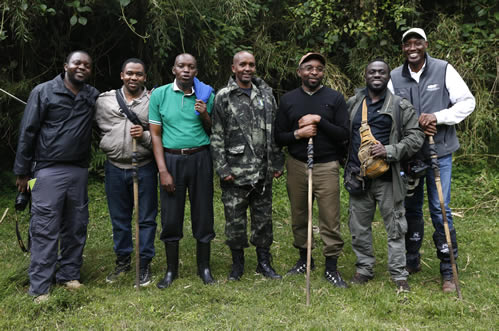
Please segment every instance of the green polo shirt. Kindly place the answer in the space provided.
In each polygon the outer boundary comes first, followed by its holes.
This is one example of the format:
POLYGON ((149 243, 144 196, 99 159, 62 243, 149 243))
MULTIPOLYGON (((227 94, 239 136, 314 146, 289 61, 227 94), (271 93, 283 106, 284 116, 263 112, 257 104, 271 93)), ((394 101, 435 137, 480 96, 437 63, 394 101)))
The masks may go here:
MULTIPOLYGON (((194 93, 186 94, 181 90, 176 87, 175 83, 171 83, 154 89, 150 97, 149 108, 149 124, 162 125, 162 143, 164 147, 173 149, 192 148, 211 144, 210 140, 203 127, 201 118, 194 109, 196 97, 194 93)), ((213 106, 214 94, 212 93, 207 104, 207 111, 211 115, 213 106)))

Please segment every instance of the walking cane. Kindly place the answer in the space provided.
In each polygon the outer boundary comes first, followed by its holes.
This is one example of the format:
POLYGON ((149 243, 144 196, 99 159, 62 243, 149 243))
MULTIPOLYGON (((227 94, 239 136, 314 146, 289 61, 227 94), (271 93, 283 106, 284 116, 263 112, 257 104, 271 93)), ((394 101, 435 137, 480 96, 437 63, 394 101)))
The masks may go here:
POLYGON ((460 289, 457 268, 455 261, 448 222, 444 202, 443 193, 440 175, 439 163, 433 136, 428 136, 429 142, 429 148, 431 160, 431 165, 434 172, 435 182, 437 189, 443 220, 446 239, 448 246, 451 262, 454 281, 458 298, 462 300, 462 297, 460 289))
POLYGON ((139 270, 140 268, 139 235, 139 199, 138 194, 139 186, 138 179, 137 154, 137 142, 136 138, 133 138, 132 145, 132 157, 133 191, 134 195, 135 225, 135 244, 136 270, 136 274, 135 285, 138 292, 140 285, 140 274, 139 270))
POLYGON ((306 273, 306 305, 310 305, 310 281, 311 261, 312 239, 312 210, 313 206, 312 193, 312 180, 313 158, 314 153, 313 148, 313 139, 314 138, 310 137, 308 142, 307 149, 307 154, 308 158, 307 162, 308 174, 308 222, 307 245, 307 250, 306 273))

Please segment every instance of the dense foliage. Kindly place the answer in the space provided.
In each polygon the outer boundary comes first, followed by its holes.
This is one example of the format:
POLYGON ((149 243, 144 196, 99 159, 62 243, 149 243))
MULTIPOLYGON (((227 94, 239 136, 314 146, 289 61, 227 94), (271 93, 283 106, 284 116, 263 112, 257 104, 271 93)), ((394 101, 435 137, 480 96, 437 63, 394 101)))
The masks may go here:
MULTIPOLYGON (((327 0, 298 1, 294 0, 94 0, 3 0, 0 9, 0 87, 25 100, 35 85, 51 78, 61 71, 65 55, 73 49, 85 49, 94 57, 95 73, 92 83, 102 91, 120 86, 119 74, 121 62, 131 56, 141 57, 148 65, 148 87, 164 84, 172 80, 171 68, 175 55, 186 50, 198 57, 200 77, 218 88, 225 84, 229 75, 232 55, 241 48, 251 50, 256 54, 259 74, 265 78, 275 90, 278 97, 298 84, 295 73, 297 60, 308 50, 322 51, 329 59, 327 83, 349 96, 355 87, 362 85, 362 72, 368 60, 375 56, 383 56, 394 68, 404 61, 400 49, 400 38, 404 30, 413 26, 423 27, 428 32, 430 45, 429 51, 433 56, 446 59, 456 67, 477 97, 477 110, 460 127, 461 153, 466 156, 480 154, 496 157, 498 128, 495 107, 497 100, 496 88, 499 58, 498 45, 499 10, 494 0, 439 2, 424 0, 355 0, 351 1, 327 0)), ((16 143, 16 132, 23 108, 21 104, 0 92, 0 136, 3 142, 0 151, 5 156, 0 163, 0 169, 10 168, 16 143)))

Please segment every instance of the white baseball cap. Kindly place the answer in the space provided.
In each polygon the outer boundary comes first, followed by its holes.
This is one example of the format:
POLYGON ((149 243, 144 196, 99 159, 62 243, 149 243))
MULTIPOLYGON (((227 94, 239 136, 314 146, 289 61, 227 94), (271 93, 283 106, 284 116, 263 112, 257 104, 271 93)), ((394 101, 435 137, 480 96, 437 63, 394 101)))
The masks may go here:
POLYGON ((412 34, 416 34, 423 38, 426 42, 427 40, 427 38, 425 33, 423 29, 419 28, 411 28, 404 33, 402 37, 402 41, 403 43, 405 39, 408 35, 412 34))

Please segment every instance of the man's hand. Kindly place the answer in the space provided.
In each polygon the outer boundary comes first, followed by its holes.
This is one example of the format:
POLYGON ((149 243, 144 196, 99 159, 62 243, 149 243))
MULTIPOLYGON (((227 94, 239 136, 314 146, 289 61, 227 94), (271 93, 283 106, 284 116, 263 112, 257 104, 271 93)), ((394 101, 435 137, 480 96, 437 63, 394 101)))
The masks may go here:
POLYGON ((309 138, 317 135, 317 130, 316 125, 312 124, 311 124, 306 126, 299 128, 301 129, 296 130, 297 134, 300 139, 303 138, 309 138))
POLYGON ((420 115, 419 120, 419 124, 422 130, 424 131, 425 135, 434 136, 437 132, 437 127, 436 129, 437 120, 435 114, 430 114, 424 113, 420 115))
POLYGON ((322 116, 313 114, 307 114, 309 115, 305 115, 299 119, 298 123, 300 128, 310 125, 314 125, 315 127, 320 121, 322 116))
POLYGON ((385 146, 378 142, 377 143, 377 144, 372 145, 371 148, 371 156, 375 158, 379 158, 386 159, 386 156, 387 154, 385 146))
POLYGON ((196 99, 195 106, 194 104, 194 108, 198 113, 202 114, 206 112, 207 111, 207 107, 206 103, 199 99, 196 99))
POLYGON ((277 178, 276 179, 280 177, 281 177, 281 176, 283 173, 283 171, 275 171, 273 175, 273 178, 277 178))
POLYGON ((16 181, 16 185, 19 192, 23 192, 24 193, 28 191, 28 186, 29 176, 17 176, 16 181))
POLYGON ((225 177, 224 176, 223 181, 228 182, 233 182, 234 180, 234 179, 233 175, 230 175, 225 177))
POLYGON ((143 129, 141 125, 133 125, 130 130, 130 135, 134 138, 141 138, 143 133, 143 129))
POLYGON ((174 193, 175 191, 175 186, 173 178, 169 172, 167 171, 161 171, 159 172, 160 178, 160 183, 161 187, 167 191, 169 193, 174 193))

